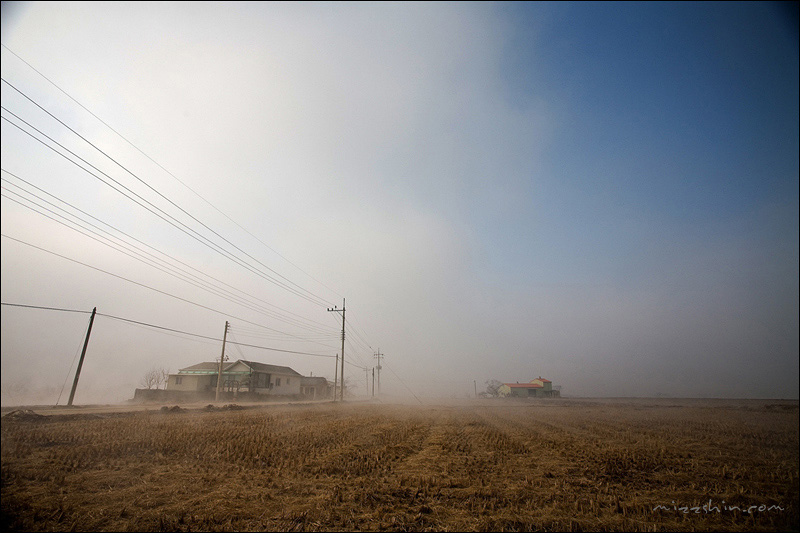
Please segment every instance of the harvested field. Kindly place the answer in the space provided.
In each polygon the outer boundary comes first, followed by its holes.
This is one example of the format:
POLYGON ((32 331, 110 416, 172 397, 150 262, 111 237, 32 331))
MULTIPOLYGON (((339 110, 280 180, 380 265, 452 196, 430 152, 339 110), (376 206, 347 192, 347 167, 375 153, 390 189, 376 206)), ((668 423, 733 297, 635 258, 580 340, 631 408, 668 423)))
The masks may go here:
POLYGON ((528 531, 532 530, 597 531, 798 531, 798 403, 773 401, 633 400, 558 400, 512 403, 488 400, 461 405, 411 406, 358 403, 246 407, 242 409, 168 409, 101 415, 40 415, 20 410, 2 418, 2 509, 4 530, 138 531, 528 531))

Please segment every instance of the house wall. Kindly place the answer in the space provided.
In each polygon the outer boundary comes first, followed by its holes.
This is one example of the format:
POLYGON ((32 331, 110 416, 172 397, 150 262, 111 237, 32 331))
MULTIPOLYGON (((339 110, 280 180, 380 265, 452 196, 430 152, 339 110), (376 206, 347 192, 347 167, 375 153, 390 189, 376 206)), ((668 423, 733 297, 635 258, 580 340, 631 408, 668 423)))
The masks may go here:
POLYGON ((301 395, 305 397, 313 400, 322 399, 327 399, 331 397, 331 388, 326 385, 307 385, 305 386, 301 386, 300 391, 301 395))
MULTIPOLYGON (((204 374, 179 374, 175 375, 169 375, 166 390, 189 391, 203 391, 211 389, 211 381, 212 375, 204 374)), ((213 378, 217 378, 214 374, 213 378)))
MULTIPOLYGON (((266 383, 267 387, 261 387, 255 386, 251 389, 253 393, 264 395, 278 395, 282 396, 287 395, 300 395, 300 389, 301 377, 296 375, 276 373, 266 374, 267 378, 266 383)), ((257 384, 260 382, 256 379, 253 383, 257 384)))
MULTIPOLYGON (((239 393, 252 393, 273 396, 293 396, 300 395, 301 389, 302 376, 292 373, 275 373, 253 372, 248 366, 238 363, 225 368, 222 378, 222 392, 227 389, 226 385, 233 381, 239 381, 239 393)), ((168 376, 167 390, 186 392, 203 392, 216 389, 217 373, 179 373, 168 376)))
POLYGON ((275 395, 300 395, 301 376, 273 373, 271 377, 272 386, 268 393, 275 395))
POLYGON ((507 387, 509 392, 505 395, 512 397, 520 397, 527 398, 542 397, 551 394, 542 388, 529 387, 531 388, 523 387, 507 387))
POLYGON ((537 379, 535 379, 530 382, 542 385, 542 390, 545 391, 551 391, 552 389, 552 383, 550 382, 544 381, 537 379))

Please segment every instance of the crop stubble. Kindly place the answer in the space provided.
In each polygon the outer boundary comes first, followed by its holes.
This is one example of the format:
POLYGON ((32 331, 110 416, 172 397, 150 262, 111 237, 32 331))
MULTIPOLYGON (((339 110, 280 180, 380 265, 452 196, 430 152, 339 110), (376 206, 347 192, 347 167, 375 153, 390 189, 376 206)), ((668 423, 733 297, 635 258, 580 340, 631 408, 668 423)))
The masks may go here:
POLYGON ((682 530, 769 531, 798 529, 798 402, 716 401, 585 401, 564 399, 514 403, 495 401, 419 407, 357 403, 254 407, 242 410, 176 410, 100 416, 3 417, 2 425, 2 511, 4 528, 28 530, 155 531, 371 530, 414 531, 479 531, 550 530, 637 531, 682 530), (678 509, 712 504, 710 512, 678 509), (725 507, 748 509, 753 505, 768 508, 747 513, 725 507))

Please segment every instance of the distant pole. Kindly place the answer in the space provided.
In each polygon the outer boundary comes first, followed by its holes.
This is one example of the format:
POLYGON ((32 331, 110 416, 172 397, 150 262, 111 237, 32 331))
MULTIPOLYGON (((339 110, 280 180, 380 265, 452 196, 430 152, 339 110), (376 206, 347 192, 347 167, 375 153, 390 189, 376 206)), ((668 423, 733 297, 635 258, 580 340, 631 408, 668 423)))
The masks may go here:
POLYGON ((474 381, 475 395, 476 399, 478 397, 477 390, 477 384, 475 379, 474 381))
POLYGON ((372 396, 374 399, 375 393, 375 369, 373 366, 372 373, 372 396))
POLYGON ((338 384, 338 370, 339 362, 338 353, 336 354, 335 367, 335 378, 334 383, 333 400, 335 403, 336 399, 336 391, 338 384))
POLYGON ((365 373, 365 394, 369 395, 369 368, 364 367, 365 373))
POLYGON ((342 402, 343 400, 345 383, 344 380, 344 360, 345 353, 344 349, 345 339, 345 300, 343 297, 342 320, 342 331, 341 335, 342 345, 341 370, 341 381, 340 398, 342 402))
MULTIPOLYGON (((343 308, 341 309, 342 315, 342 329, 341 336, 342 346, 341 369, 340 396, 340 400, 343 401, 344 391, 344 355, 345 333, 345 300, 343 297, 343 308)), ((327 311, 339 311, 336 306, 333 308, 328 308, 327 311)))
POLYGON ((382 367, 381 364, 381 359, 385 355, 380 353, 380 349, 379 348, 376 354, 375 353, 375 357, 377 360, 377 378, 378 394, 380 397, 381 391, 380 371, 382 367))
POLYGON ((88 345, 93 323, 96 313, 96 306, 91 313, 90 320, 84 344, 77 368, 73 384, 68 402, 68 406, 72 406, 82 366, 88 345))
POLYGON ((223 339, 222 350, 220 360, 218 375, 216 391, 215 401, 219 401, 220 391, 222 379, 223 371, 223 364, 225 357, 225 348, 227 332, 229 328, 229 324, 226 320, 223 339))

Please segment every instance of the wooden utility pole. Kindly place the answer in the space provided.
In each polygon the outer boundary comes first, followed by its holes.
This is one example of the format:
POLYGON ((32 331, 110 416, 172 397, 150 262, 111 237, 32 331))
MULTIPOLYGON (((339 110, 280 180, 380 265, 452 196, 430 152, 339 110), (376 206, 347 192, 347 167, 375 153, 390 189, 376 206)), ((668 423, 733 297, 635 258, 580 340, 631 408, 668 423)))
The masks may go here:
POLYGON ((336 399, 336 389, 338 385, 338 374, 339 360, 338 353, 336 354, 335 367, 335 378, 334 383, 333 400, 335 403, 336 399))
POLYGON ((379 351, 375 354, 375 358, 377 359, 377 365, 376 367, 378 371, 377 374, 378 394, 380 397, 381 390, 380 373, 381 367, 382 369, 381 363, 381 359, 385 355, 380 353, 380 349, 377 350, 379 351))
POLYGON ((220 391, 222 379, 223 371, 223 365, 225 358, 225 346, 226 342, 227 332, 229 328, 229 324, 226 320, 223 339, 222 350, 220 360, 218 375, 216 391, 215 401, 219 401, 220 391))
POLYGON ((96 306, 91 313, 90 320, 84 344, 77 368, 73 384, 68 402, 68 406, 72 406, 82 366, 87 349, 93 323, 96 313, 96 306))
POLYGON ((372 396, 374 399, 375 391, 375 369, 373 366, 372 373, 372 396))
MULTIPOLYGON (((341 340, 342 342, 341 367, 340 396, 340 400, 343 401, 344 391, 344 355, 345 333, 345 300, 343 297, 343 308, 341 309, 342 315, 342 324, 341 340)), ((326 310, 331 311, 339 311, 336 305, 333 309, 329 308, 326 310)))

